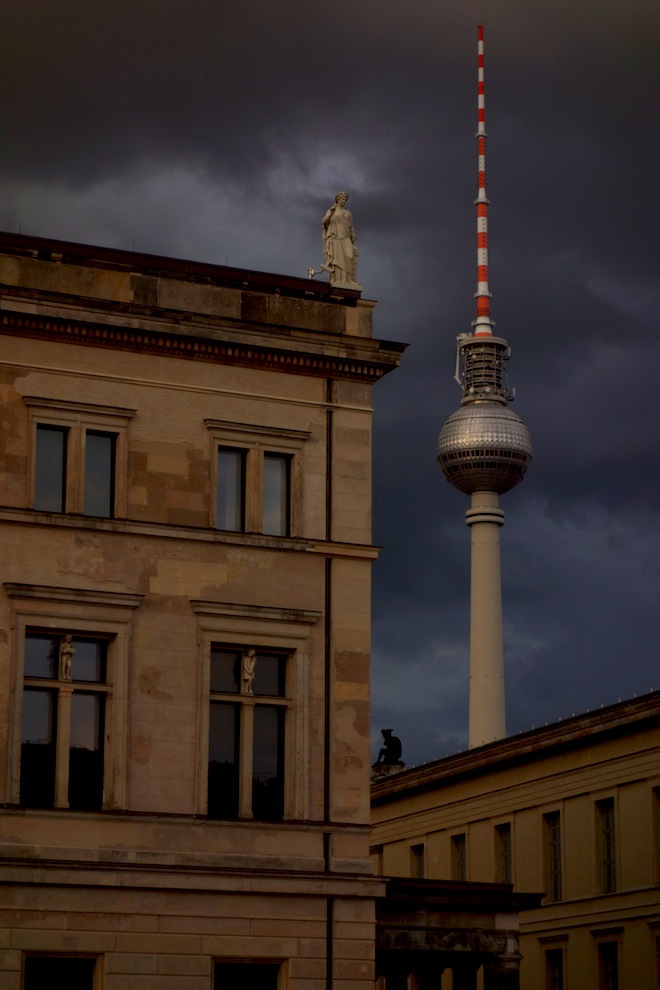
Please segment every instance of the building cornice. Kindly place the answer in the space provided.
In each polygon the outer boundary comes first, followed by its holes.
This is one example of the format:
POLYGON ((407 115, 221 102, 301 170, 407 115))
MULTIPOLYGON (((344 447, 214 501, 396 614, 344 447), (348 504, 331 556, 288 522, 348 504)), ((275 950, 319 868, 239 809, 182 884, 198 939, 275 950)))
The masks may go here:
POLYGON ((183 330, 168 324, 167 328, 147 328, 90 320, 76 320, 58 316, 4 309, 0 314, 0 334, 118 350, 211 363, 256 367, 288 373, 315 377, 360 380, 373 384, 397 366, 405 345, 352 337, 341 337, 341 344, 337 345, 335 335, 328 335, 335 343, 335 354, 329 353, 327 337, 312 346, 309 341, 281 339, 277 345, 247 339, 249 328, 241 333, 243 340, 236 340, 237 334, 227 334, 234 339, 223 339, 222 331, 204 332, 187 328, 183 330))

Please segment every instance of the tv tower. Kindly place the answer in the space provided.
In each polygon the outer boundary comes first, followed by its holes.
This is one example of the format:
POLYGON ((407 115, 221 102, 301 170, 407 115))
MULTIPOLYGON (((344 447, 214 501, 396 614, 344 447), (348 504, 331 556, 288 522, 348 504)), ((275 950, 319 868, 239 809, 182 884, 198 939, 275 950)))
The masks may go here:
POLYGON ((483 26, 478 27, 478 193, 476 201, 477 230, 477 274, 476 313, 472 332, 460 334, 457 339, 456 379, 463 392, 460 406, 445 423, 438 438, 438 461, 448 481, 461 491, 471 496, 471 505, 465 516, 471 532, 470 666, 469 741, 470 749, 506 736, 499 529, 504 523, 504 513, 499 505, 499 497, 521 481, 531 460, 532 450, 530 435, 524 423, 507 405, 514 397, 507 385, 505 367, 511 351, 505 339, 495 336, 491 318, 488 276, 488 201, 486 193, 486 152, 483 26))

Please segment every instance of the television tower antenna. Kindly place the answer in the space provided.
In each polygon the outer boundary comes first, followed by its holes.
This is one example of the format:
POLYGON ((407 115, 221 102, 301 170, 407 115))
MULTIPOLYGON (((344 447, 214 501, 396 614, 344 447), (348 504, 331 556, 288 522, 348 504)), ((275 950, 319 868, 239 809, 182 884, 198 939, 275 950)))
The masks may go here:
POLYGON ((484 52, 484 29, 478 26, 478 192, 476 201, 477 227, 477 272, 476 315, 471 333, 461 333, 457 339, 457 380, 463 392, 460 406, 443 425, 438 440, 438 460, 447 480, 459 490, 471 496, 471 505, 466 514, 466 522, 471 531, 470 670, 469 747, 473 748, 504 737, 506 733, 501 583, 499 531, 504 522, 504 513, 499 506, 499 496, 512 488, 522 480, 532 457, 531 439, 525 423, 507 406, 514 396, 507 386, 505 366, 511 351, 505 339, 493 335, 494 324, 491 318, 488 257, 488 199, 486 193, 486 150, 484 52))

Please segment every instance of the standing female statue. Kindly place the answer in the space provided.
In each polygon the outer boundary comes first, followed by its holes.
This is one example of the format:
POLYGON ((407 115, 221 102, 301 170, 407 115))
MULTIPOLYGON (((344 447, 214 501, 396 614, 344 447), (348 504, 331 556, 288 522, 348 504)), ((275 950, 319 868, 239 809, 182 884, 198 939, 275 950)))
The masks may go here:
POLYGON ((358 250, 356 246, 352 215, 345 205, 349 197, 346 192, 341 191, 336 194, 334 203, 327 211, 322 221, 325 263, 325 267, 329 271, 331 283, 340 283, 351 286, 356 285, 357 275, 357 260, 358 250))

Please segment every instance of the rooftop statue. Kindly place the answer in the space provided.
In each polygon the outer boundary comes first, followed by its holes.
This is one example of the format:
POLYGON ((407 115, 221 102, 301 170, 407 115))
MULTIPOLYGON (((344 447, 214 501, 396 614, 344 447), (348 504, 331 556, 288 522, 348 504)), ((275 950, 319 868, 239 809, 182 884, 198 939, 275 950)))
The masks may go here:
POLYGON ((402 747, 400 739, 393 735, 393 729, 382 729, 381 733, 383 737, 384 746, 380 749, 376 763, 381 763, 387 765, 396 765, 401 763, 402 747))
POLYGON ((310 278, 324 271, 328 273, 330 283, 340 287, 360 290, 362 286, 357 283, 357 271, 358 249, 355 242, 355 233, 352 214, 346 207, 348 193, 341 191, 336 194, 334 202, 325 213, 322 221, 324 262, 319 269, 309 268, 308 273, 310 278))

